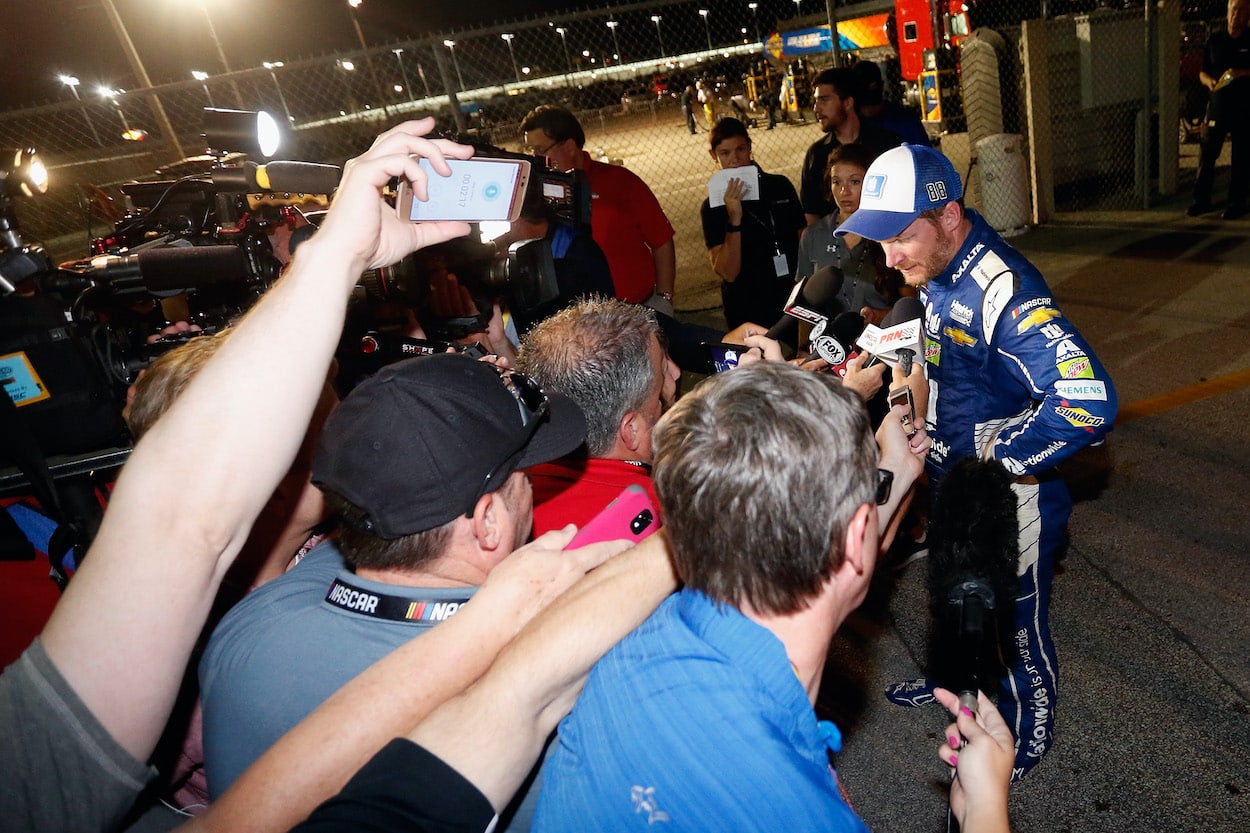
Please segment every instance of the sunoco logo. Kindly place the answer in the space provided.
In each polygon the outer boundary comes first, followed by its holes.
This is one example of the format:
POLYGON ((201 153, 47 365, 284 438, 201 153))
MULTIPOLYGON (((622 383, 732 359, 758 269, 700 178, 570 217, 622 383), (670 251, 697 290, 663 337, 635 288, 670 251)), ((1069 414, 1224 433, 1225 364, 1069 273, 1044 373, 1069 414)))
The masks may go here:
POLYGON ((1055 412, 1075 427, 1080 427, 1088 431, 1103 424, 1105 420, 1101 417, 1094 415, 1082 408, 1072 408, 1065 401, 1061 406, 1056 408, 1055 412))

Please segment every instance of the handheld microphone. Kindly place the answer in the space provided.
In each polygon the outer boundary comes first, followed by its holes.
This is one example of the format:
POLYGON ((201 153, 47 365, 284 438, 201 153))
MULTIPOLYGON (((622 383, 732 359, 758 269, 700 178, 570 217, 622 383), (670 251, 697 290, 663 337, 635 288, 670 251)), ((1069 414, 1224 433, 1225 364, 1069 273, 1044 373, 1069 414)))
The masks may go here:
POLYGON ((860 313, 848 311, 840 314, 831 320, 825 319, 812 330, 810 347, 811 351, 830 364, 830 370, 842 377, 846 372, 846 366, 851 359, 856 340, 865 328, 864 320, 860 313))
POLYGON ((969 457, 960 460, 938 486, 929 528, 928 591, 936 624, 930 662, 935 680, 959 696, 961 704, 976 711, 976 693, 1001 676, 999 641, 1008 637, 1018 585, 1017 564, 1019 556, 1017 506, 1008 471, 997 460, 984 461, 969 457))
POLYGON ((766 336, 771 339, 790 341, 797 331, 797 322, 801 320, 816 324, 821 318, 830 319, 843 310, 836 298, 841 290, 844 280, 841 270, 829 265, 818 270, 798 284, 786 306, 783 316, 767 331, 766 336))
POLYGON ((917 298, 900 298, 883 320, 881 327, 867 326, 857 341, 858 346, 873 355, 866 368, 881 362, 900 365, 906 374, 910 374, 912 363, 919 352, 922 341, 922 323, 925 312, 924 306, 917 298))
POLYGON ((246 256, 241 248, 231 245, 195 246, 191 245, 144 249, 121 256, 103 255, 92 258, 82 276, 95 284, 106 284, 115 294, 177 292, 225 283, 243 282, 248 276, 246 256))
POLYGON ((322 194, 329 195, 336 189, 343 173, 339 166, 291 161, 275 161, 259 165, 249 162, 236 166, 214 168, 210 174, 213 185, 220 191, 251 193, 280 192, 285 193, 322 194))

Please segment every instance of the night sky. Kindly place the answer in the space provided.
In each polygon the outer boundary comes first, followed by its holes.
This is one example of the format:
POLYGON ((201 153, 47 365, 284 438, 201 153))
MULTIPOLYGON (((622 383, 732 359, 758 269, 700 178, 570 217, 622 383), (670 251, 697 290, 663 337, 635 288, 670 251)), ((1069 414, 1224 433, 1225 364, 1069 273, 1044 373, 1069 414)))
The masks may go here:
MULTIPOLYGON (((346 0, 113 0, 154 85, 187 79, 192 68, 216 74, 222 70, 200 3, 207 3, 215 30, 233 70, 255 67, 267 59, 288 61, 358 48, 346 0)), ((61 73, 79 76, 83 95, 100 85, 133 89, 138 87, 100 0, 4 0, 0 5, 0 110, 67 100, 71 94, 56 78, 61 73)), ((580 8, 608 7, 607 0, 572 2, 545 0, 365 0, 357 12, 367 44, 371 46, 450 30, 484 26, 580 8)), ((790 8, 790 0, 760 0, 760 23, 775 19, 774 11, 790 8)), ((809 0, 810 12, 824 4, 809 0)), ((716 0, 711 9, 723 8, 724 0, 716 0)))
MULTIPOLYGON (((192 67, 215 74, 221 67, 199 2, 207 2, 215 30, 233 69, 253 68, 265 60, 290 60, 359 47, 345 0, 113 0, 154 85, 188 78, 192 67)), ((101 83, 132 89, 136 86, 121 46, 99 0, 5 0, 0 5, 0 110, 68 99, 69 93, 56 78, 61 72, 81 78, 83 93, 101 83)), ((484 25, 572 8, 576 4, 538 0, 366 0, 357 11, 365 38, 369 46, 453 29, 484 25)))

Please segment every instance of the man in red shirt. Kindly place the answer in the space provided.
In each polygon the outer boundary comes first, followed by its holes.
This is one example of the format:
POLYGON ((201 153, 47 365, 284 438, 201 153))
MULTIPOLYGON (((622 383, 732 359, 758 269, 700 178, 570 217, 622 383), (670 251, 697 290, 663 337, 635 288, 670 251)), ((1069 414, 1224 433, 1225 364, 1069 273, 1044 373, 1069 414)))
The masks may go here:
POLYGON ((525 145, 556 171, 583 171, 592 192, 591 220, 592 236, 606 254, 618 298, 627 302, 651 306, 671 316, 676 266, 673 229, 652 191, 637 175, 625 168, 593 160, 584 150, 585 132, 575 116, 565 108, 553 105, 541 105, 528 114, 522 124, 525 145))
POLYGON ((584 451, 528 469, 533 488, 535 536, 570 523, 584 526, 628 485, 641 485, 658 506, 650 478, 651 431, 676 398, 680 371, 667 355, 653 310, 612 299, 584 299, 546 319, 525 335, 517 364, 547 391, 563 394, 578 404, 586 418, 588 432, 584 451))

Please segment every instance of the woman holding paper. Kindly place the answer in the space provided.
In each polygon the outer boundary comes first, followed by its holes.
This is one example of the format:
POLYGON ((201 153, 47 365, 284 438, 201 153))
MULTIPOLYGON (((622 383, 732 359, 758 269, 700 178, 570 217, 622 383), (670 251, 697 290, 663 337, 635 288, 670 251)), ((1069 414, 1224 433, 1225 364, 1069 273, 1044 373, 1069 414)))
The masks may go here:
POLYGON ((724 314, 729 330, 749 321, 770 326, 782 316, 786 300, 793 287, 798 259, 798 240, 806 223, 795 187, 785 176, 764 173, 751 158, 751 141, 745 125, 736 118, 722 118, 710 132, 710 155, 722 168, 709 181, 709 199, 703 202, 701 213, 704 236, 713 269, 721 277, 724 314))
POLYGON ((851 143, 835 148, 829 156, 826 180, 837 210, 812 224, 801 236, 796 280, 802 280, 827 265, 842 271, 843 281, 838 297, 845 310, 861 313, 867 323, 879 324, 902 293, 914 296, 914 290, 906 289, 900 273, 886 266, 884 252, 880 244, 853 234, 837 237, 833 232, 858 209, 865 175, 875 156, 866 146, 851 143))

